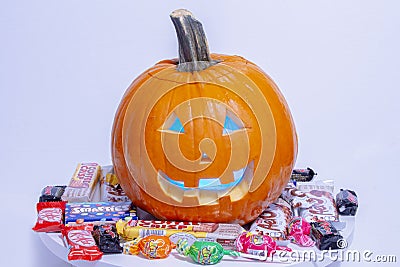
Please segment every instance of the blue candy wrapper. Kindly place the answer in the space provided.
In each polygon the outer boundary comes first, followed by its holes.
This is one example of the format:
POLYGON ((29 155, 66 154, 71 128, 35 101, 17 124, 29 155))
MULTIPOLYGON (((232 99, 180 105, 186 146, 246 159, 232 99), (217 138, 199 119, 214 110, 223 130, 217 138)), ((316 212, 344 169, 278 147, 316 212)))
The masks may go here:
POLYGON ((137 219, 136 208, 132 206, 132 202, 85 202, 81 203, 67 203, 65 213, 65 225, 73 225, 81 223, 90 223, 95 224, 110 223, 114 223, 120 219, 124 219, 126 217, 130 217, 133 219, 137 219))

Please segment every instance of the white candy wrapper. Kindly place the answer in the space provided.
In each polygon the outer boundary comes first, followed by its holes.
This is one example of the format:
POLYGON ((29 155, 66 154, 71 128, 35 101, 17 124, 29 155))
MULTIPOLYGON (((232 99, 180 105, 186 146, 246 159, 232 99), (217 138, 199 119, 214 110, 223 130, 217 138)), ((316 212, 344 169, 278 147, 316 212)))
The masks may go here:
POLYGON ((308 208, 304 209, 300 208, 300 216, 304 218, 308 223, 315 222, 321 220, 327 221, 338 222, 339 218, 338 213, 333 195, 334 188, 334 184, 332 180, 328 180, 326 181, 298 182, 296 186, 297 188, 306 194, 308 198, 312 200, 312 205, 308 208))

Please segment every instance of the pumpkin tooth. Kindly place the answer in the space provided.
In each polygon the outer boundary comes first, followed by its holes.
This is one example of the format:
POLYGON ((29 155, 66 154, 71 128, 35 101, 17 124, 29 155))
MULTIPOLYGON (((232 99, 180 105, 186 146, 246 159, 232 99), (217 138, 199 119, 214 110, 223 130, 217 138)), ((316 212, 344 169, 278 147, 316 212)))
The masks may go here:
POLYGON ((162 189, 164 193, 176 201, 180 203, 182 203, 184 196, 184 192, 182 188, 178 185, 171 182, 170 181, 166 175, 166 174, 159 170, 157 179, 161 189, 162 189))
POLYGON ((219 198, 229 194, 231 201, 236 201, 241 199, 247 194, 251 184, 252 179, 254 172, 254 161, 251 161, 247 166, 239 183, 225 192, 219 192, 219 198))

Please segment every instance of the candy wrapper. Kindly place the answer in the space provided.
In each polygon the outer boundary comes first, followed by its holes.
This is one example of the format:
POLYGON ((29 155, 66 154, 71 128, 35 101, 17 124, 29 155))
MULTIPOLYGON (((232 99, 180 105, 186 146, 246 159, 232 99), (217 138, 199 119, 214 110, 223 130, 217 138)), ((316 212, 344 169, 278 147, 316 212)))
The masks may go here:
POLYGON ((333 181, 319 181, 321 182, 297 183, 297 188, 302 191, 306 193, 309 198, 311 198, 313 205, 307 209, 300 209, 300 216, 305 219, 309 223, 321 220, 330 221, 339 221, 338 213, 336 207, 335 201, 333 197, 333 192, 334 188, 333 181))
POLYGON ((117 254, 122 252, 122 248, 120 245, 120 241, 115 225, 111 224, 106 224, 102 225, 95 225, 92 233, 94 240, 95 238, 96 243, 102 253, 106 254, 117 254))
POLYGON ((249 231, 252 233, 262 235, 267 235, 271 237, 275 240, 279 240, 281 241, 287 239, 287 226, 292 216, 291 208, 287 202, 279 198, 276 202, 269 205, 267 209, 254 221, 250 227, 249 231))
POLYGON ((177 243, 177 252, 185 256, 189 256, 194 262, 205 265, 209 265, 219 263, 222 259, 224 255, 229 255, 237 257, 240 256, 240 253, 235 251, 230 250, 226 250, 218 243, 214 242, 200 241, 196 241, 191 245, 189 245, 186 239, 180 239, 177 243))
POLYGON ((309 208, 316 202, 309 195, 302 191, 298 189, 292 184, 288 184, 284 189, 281 194, 282 199, 283 199, 290 204, 292 208, 309 208))
POLYGON ((119 235, 128 241, 132 240, 138 237, 144 237, 150 235, 155 235, 171 237, 173 235, 183 233, 187 233, 194 237, 218 242, 226 248, 233 248, 236 239, 244 230, 244 228, 237 224, 206 223, 183 222, 171 221, 160 221, 132 220, 128 221, 124 220, 119 220, 116 224, 117 230, 119 235))
POLYGON ((295 169, 292 171, 291 180, 297 181, 300 182, 308 182, 312 181, 314 176, 318 174, 311 169, 312 168, 307 168, 305 169, 295 169))
POLYGON ((250 232, 243 232, 238 238, 235 243, 236 251, 248 254, 256 255, 262 257, 268 257, 272 255, 276 250, 280 250, 291 251, 291 249, 286 247, 277 246, 276 242, 269 236, 264 235, 254 234, 250 232))
POLYGON ((328 221, 318 221, 316 222, 312 222, 311 225, 312 226, 311 233, 312 238, 315 240, 317 248, 321 250, 336 249, 341 249, 345 248, 341 246, 343 238, 339 233, 337 229, 333 226, 332 222, 328 221))
POLYGON ((251 259, 264 260, 268 259, 266 255, 259 255, 243 253, 237 251, 229 250, 224 249, 221 244, 216 242, 204 241, 198 241, 190 242, 186 239, 179 239, 176 245, 176 249, 178 253, 185 256, 189 256, 194 262, 205 265, 210 265, 219 263, 223 259, 224 255, 228 255, 236 258, 241 257, 251 259))
POLYGON ((58 201, 56 202, 41 202, 37 203, 37 221, 35 225, 32 229, 37 232, 61 232, 64 222, 64 212, 66 203, 62 201, 58 201))
POLYGON ((151 235, 143 238, 139 237, 127 242, 123 244, 123 253, 129 255, 137 255, 141 253, 149 259, 162 259, 168 257, 172 249, 175 248, 175 243, 171 242, 169 238, 164 236, 151 235))
POLYGON ((99 224, 106 223, 114 223, 122 218, 129 217, 137 219, 136 212, 135 208, 132 206, 131 202, 85 202, 83 203, 67 203, 65 213, 65 224, 72 225, 76 224, 85 223, 99 224))
POLYGON ((358 200, 357 196, 355 192, 351 190, 345 190, 341 189, 339 193, 336 196, 336 203, 338 211, 340 215, 350 215, 354 216, 356 213, 358 206, 358 200))
POLYGON ((92 201, 92 199, 95 189, 97 183, 100 175, 101 170, 99 164, 95 163, 79 163, 68 185, 65 190, 64 194, 62 196, 62 200, 70 202, 88 202, 92 201))
POLYGON ((305 247, 311 247, 315 245, 315 243, 310 236, 311 229, 311 225, 301 217, 293 217, 288 226, 288 235, 291 242, 300 246, 305 247))
POLYGON ((68 260, 84 260, 91 261, 100 260, 103 254, 98 248, 94 239, 91 232, 93 229, 93 225, 87 224, 81 224, 83 225, 69 226, 65 226, 62 231, 63 236, 68 246, 68 260))
POLYGON ((123 190, 116 175, 113 171, 113 166, 111 165, 107 165, 109 166, 103 166, 102 169, 102 176, 100 180, 100 200, 106 202, 129 202, 130 200, 123 190))
POLYGON ((41 195, 39 198, 39 202, 52 202, 59 201, 63 200, 61 198, 65 190, 66 186, 46 186, 46 187, 42 189, 41 195))

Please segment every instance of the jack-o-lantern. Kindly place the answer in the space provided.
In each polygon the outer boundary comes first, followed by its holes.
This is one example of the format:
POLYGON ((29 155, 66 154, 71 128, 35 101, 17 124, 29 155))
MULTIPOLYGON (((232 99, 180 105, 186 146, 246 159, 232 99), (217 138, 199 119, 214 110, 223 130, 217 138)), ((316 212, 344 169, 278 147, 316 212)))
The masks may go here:
POLYGON ((254 219, 272 202, 277 199, 290 177, 297 154, 297 136, 290 112, 284 98, 275 84, 260 68, 242 57, 210 54, 202 26, 187 10, 176 10, 171 15, 179 41, 179 60, 163 60, 138 77, 127 90, 116 113, 112 135, 112 155, 114 167, 123 188, 134 204, 161 219, 190 221, 229 222, 244 224, 254 219))

